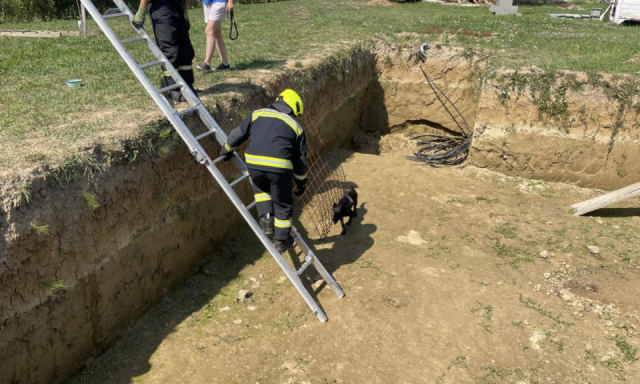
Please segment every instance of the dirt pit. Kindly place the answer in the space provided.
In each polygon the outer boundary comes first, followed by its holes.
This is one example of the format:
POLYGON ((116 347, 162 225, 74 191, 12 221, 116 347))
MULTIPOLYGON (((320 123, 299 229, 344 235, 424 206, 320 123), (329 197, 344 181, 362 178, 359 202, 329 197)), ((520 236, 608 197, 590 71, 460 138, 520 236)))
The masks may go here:
MULTIPOLYGON (((640 277, 637 210, 623 207, 637 206, 637 199, 588 217, 575 217, 566 213, 570 204, 598 195, 596 191, 573 186, 522 179, 472 167, 437 169, 415 165, 397 153, 383 156, 335 150, 327 156, 342 162, 349 181, 357 184, 360 204, 358 215, 343 237, 337 225, 325 241, 310 240, 319 258, 338 280, 347 295, 338 300, 310 267, 303 277, 330 319, 326 324, 317 321, 278 267, 248 230, 226 243, 222 252, 182 287, 126 331, 118 343, 75 376, 70 383, 564 383, 640 382, 640 364, 636 352, 640 322, 640 277)), ((299 255, 290 254, 299 266, 299 255)), ((297 226, 309 230, 308 222, 297 226)))

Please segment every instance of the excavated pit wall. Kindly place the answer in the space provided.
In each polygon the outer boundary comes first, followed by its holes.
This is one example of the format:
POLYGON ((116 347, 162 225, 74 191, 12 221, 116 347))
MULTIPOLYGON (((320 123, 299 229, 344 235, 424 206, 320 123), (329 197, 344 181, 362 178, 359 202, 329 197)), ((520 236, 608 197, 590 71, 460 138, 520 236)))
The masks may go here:
MULTIPOLYGON (((156 133, 134 145, 125 145, 115 160, 100 147, 94 148, 91 157, 78 157, 79 168, 59 170, 54 175, 41 171, 34 173, 28 183, 20 186, 32 190, 29 205, 15 184, 3 183, 0 198, 0 222, 3 241, 0 245, 0 383, 39 383, 62 382, 94 355, 105 349, 117 339, 119 333, 193 273, 206 258, 216 257, 216 247, 245 226, 240 216, 205 168, 197 164, 179 140, 168 132, 168 124, 160 122, 156 133), (64 179, 73 171, 76 175, 69 182, 64 179), (90 158, 102 164, 81 161, 90 158), (83 174, 84 170, 93 172, 91 176, 83 174)), ((293 73, 290 81, 301 84, 308 111, 313 114, 325 147, 330 147, 355 135, 355 116, 359 115, 368 84, 375 75, 375 56, 360 49, 341 56, 339 66, 320 65, 313 70, 313 79, 293 73)), ((230 131, 249 107, 235 97, 226 104, 206 104, 226 132, 230 131)), ((250 201, 252 194, 249 183, 242 183, 234 188, 244 201, 250 201)), ((237 177, 229 164, 223 163, 221 169, 228 179, 237 177)), ((217 146, 207 145, 211 158, 217 155, 217 146)), ((194 130, 200 123, 191 118, 187 123, 194 130)))
POLYGON ((502 73, 485 85, 481 94, 476 119, 470 163, 477 166, 490 168, 507 174, 551 181, 574 183, 581 186, 612 190, 640 181, 640 101, 638 76, 587 75, 583 73, 570 73, 548 74, 534 68, 517 72, 511 71, 502 73))
MULTIPOLYGON (((379 60, 379 77, 371 85, 368 93, 367 104, 360 122, 360 127, 365 131, 376 131, 383 134, 392 133, 432 133, 462 135, 451 116, 434 91, 427 83, 420 66, 456 106, 472 129, 474 125, 477 107, 477 99, 476 92, 479 88, 478 78, 471 75, 482 70, 483 64, 471 58, 466 58, 462 49, 443 48, 433 49, 428 55, 427 61, 423 63, 418 52, 405 53, 401 60, 393 48, 379 47, 381 57, 397 58, 393 60, 385 59, 379 60)), ((449 106, 450 112, 457 116, 456 112, 449 106)))
MULTIPOLYGON (((117 161, 102 173, 62 183, 42 172, 31 179, 32 201, 27 205, 16 188, 2 188, 0 216, 4 241, 0 247, 0 383, 61 382, 93 355, 116 341, 119 332, 192 274, 206 257, 216 257, 216 247, 245 224, 203 166, 198 166, 184 147, 171 137, 161 138, 156 134, 146 146, 155 150, 153 157, 139 147, 136 162, 117 161), (90 191, 100 205, 94 212, 83 193, 90 191), (33 225, 48 224, 48 230, 38 235, 33 225)), ((534 99, 523 92, 518 99, 505 100, 498 95, 505 84, 492 80, 480 87, 483 64, 458 49, 433 49, 423 68, 456 105, 475 132, 470 162, 475 165, 533 177, 582 183, 611 189, 624 184, 639 172, 638 159, 637 116, 629 109, 622 112, 626 128, 617 130, 617 137, 608 158, 607 128, 618 126, 617 110, 603 90, 596 87, 591 93, 568 92, 569 110, 588 110, 585 126, 556 127, 535 122, 539 111, 534 99), (552 161, 548 148, 564 148, 556 161, 552 161), (583 157, 590 166, 580 166, 583 157)), ((417 52, 400 53, 380 43, 369 50, 360 49, 312 69, 290 75, 289 81, 299 85, 323 143, 320 153, 332 146, 365 147, 385 133, 441 133, 460 134, 453 120, 424 79, 417 52)), ((227 132, 249 107, 235 99, 228 103, 208 106, 227 132)), ((246 202, 252 197, 249 186, 235 189, 246 202)), ((230 167, 223 164, 223 171, 228 178, 234 177, 230 167)))

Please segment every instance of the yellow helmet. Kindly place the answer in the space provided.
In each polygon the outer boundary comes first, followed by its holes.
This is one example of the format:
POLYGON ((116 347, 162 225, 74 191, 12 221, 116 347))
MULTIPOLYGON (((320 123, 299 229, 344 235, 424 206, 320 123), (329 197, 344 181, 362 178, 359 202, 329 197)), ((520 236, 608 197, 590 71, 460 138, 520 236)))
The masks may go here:
POLYGON ((298 94, 294 91, 290 89, 287 89, 278 96, 277 101, 284 101, 292 109, 294 116, 302 116, 304 108, 303 109, 303 104, 302 100, 298 94))

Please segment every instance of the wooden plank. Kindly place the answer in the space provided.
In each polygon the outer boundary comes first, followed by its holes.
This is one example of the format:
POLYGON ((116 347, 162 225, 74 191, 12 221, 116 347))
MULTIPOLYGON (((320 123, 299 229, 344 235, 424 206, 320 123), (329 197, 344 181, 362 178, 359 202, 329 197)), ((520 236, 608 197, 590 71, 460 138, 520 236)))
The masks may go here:
POLYGON ((640 182, 600 196, 571 206, 571 208, 574 212, 574 215, 579 216, 593 211, 610 205, 640 195, 640 182))
POLYGON ((72 37, 76 37, 81 36, 81 32, 77 31, 43 31, 21 30, 0 30, 0 36, 22 37, 39 38, 47 38, 72 37))

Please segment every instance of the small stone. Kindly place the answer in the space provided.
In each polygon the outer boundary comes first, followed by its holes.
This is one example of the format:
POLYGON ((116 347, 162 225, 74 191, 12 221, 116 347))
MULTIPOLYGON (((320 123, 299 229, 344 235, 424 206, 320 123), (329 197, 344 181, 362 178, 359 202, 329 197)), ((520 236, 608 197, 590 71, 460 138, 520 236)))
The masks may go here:
POLYGON ((249 279, 251 282, 255 282, 254 283, 258 281, 256 278, 252 277, 249 279))
POLYGON ((548 254, 547 250, 543 250, 545 251, 542 251, 539 255, 541 258, 546 259, 548 258, 548 254))
POLYGON ((605 323, 605 327, 612 327, 614 325, 612 321, 608 320, 610 321, 606 321, 605 323))
POLYGON ((245 302, 250 299, 253 294, 251 291, 247 290, 240 290, 236 299, 237 302, 245 302))
POLYGON ((529 325, 529 322, 526 320, 525 321, 524 319, 523 324, 527 326, 529 325))
POLYGON ((265 275, 264 277, 264 274, 260 273, 262 274, 259 275, 260 279, 264 279, 265 275))
POLYGON ((550 221, 549 221, 545 223, 548 225, 552 225, 554 223, 550 221))
POLYGON ((505 154, 504 156, 503 154, 503 159, 506 160, 508 160, 508 156, 505 154))
POLYGON ((229 311, 231 308, 228 306, 222 308, 221 308, 218 310, 222 312, 225 311, 229 311))
POLYGON ((547 272, 546 271, 543 275, 545 279, 549 279, 551 277, 551 273, 547 272))
POLYGON ((561 296, 564 301, 567 302, 571 301, 571 296, 569 294, 565 293, 563 294, 561 295, 563 296, 561 296))
POLYGON ((249 306, 246 308, 250 311, 253 311, 257 308, 254 306, 249 306))
POLYGON ((275 282, 278 284, 282 284, 287 280, 286 276, 282 276, 275 282))
POLYGON ((591 245, 587 247, 588 249, 591 254, 596 255, 600 254, 600 250, 599 247, 591 245))
POLYGON ((238 320, 234 320, 234 324, 238 325, 242 323, 242 320, 240 319, 236 319, 238 320))

